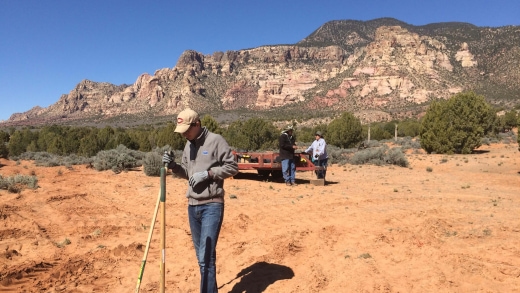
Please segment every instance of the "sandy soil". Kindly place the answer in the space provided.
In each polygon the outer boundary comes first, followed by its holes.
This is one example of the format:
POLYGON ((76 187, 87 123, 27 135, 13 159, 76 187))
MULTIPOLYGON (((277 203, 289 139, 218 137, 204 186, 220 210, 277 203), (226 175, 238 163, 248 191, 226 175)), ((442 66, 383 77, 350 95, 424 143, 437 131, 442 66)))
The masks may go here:
MULTIPOLYGON (((477 155, 442 155, 408 154, 410 167, 334 165, 329 169, 327 186, 314 186, 308 181, 314 178, 310 172, 298 172, 298 186, 291 187, 248 173, 226 181, 227 188, 225 219, 218 245, 218 283, 222 292, 520 292, 520 155, 517 144, 484 146, 477 155)), ((37 174, 40 188, 15 194, 0 190, 0 292, 131 292, 135 289, 160 186, 160 178, 147 176, 140 170, 115 174, 111 171, 98 172, 85 166, 42 168, 26 160, 17 165, 13 161, 0 160, 0 175, 37 174)), ((166 207, 166 292, 198 292, 199 275, 186 216, 185 181, 168 176, 166 207)), ((160 279, 160 222, 156 222, 140 292, 158 292, 160 279)))

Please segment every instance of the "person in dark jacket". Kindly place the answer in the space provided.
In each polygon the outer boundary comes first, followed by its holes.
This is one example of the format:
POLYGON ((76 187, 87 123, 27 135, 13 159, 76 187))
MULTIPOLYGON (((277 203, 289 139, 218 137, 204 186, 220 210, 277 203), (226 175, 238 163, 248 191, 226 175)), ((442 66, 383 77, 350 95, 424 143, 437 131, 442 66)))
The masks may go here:
POLYGON ((200 270, 201 279, 200 288, 200 293, 213 293, 218 292, 216 277, 216 246, 224 215, 224 179, 234 176, 238 173, 238 165, 228 144, 222 136, 211 132, 205 127, 201 127, 201 122, 197 113, 190 109, 185 109, 177 115, 177 125, 174 131, 180 134, 187 139, 180 164, 175 163, 172 153, 165 153, 162 160, 172 171, 176 177, 187 179, 189 184, 186 194, 188 201, 188 215, 191 234, 200 270))
POLYGON ((295 150, 297 148, 293 134, 294 129, 292 125, 290 125, 283 130, 279 138, 279 156, 281 160, 282 166, 283 177, 287 186, 296 186, 295 179, 296 181, 296 168, 294 158, 295 150))

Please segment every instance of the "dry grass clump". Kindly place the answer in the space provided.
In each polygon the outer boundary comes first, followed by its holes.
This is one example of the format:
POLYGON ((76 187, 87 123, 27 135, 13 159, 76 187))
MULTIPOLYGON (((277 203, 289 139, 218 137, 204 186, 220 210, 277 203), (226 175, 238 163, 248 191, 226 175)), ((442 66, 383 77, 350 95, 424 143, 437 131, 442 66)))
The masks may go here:
POLYGON ((395 165, 403 167, 407 167, 409 163, 401 147, 390 148, 386 145, 382 145, 381 147, 373 148, 369 148, 356 152, 350 159, 350 163, 356 165, 367 164, 378 165, 378 166, 390 164, 391 165, 395 165))
POLYGON ((34 160, 36 166, 52 167, 57 166, 63 166, 70 167, 74 165, 80 165, 92 163, 93 159, 80 156, 73 154, 66 156, 62 156, 45 152, 26 152, 18 156, 10 159, 17 160, 34 160))
POLYGON ((18 174, 13 176, 8 177, 4 177, 0 174, 0 189, 4 189, 12 193, 18 193, 25 188, 37 189, 38 185, 38 180, 36 176, 31 176, 18 174))

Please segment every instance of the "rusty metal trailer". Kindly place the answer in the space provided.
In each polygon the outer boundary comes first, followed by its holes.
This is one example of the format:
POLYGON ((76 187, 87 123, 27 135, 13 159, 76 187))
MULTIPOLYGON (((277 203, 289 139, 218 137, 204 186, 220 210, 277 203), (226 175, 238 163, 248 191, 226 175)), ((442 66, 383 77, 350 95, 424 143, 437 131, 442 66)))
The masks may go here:
MULTIPOLYGON (((233 151, 239 170, 257 170, 258 174, 263 176, 267 176, 271 175, 273 177, 278 178, 282 177, 282 169, 280 159, 278 161, 279 153, 275 152, 243 152, 233 151)), ((315 166, 312 161, 309 154, 305 153, 297 153, 294 157, 296 167, 296 171, 315 171, 322 167, 315 166)))

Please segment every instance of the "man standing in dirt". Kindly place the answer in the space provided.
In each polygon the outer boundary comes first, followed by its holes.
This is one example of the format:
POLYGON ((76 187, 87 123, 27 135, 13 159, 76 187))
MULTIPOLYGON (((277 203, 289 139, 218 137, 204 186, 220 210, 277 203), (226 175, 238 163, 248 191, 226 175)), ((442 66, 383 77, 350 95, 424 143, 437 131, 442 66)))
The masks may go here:
POLYGON ((174 131, 180 134, 187 139, 180 164, 175 163, 172 153, 165 154, 162 161, 171 169, 175 176, 188 179, 189 185, 186 195, 188 199, 188 217, 193 242, 201 274, 200 293, 211 293, 218 292, 216 277, 216 246, 224 215, 224 179, 231 177, 238 173, 238 165, 226 140, 220 135, 210 132, 206 127, 202 127, 198 113, 188 108, 180 112, 177 117, 177 125, 174 131))
POLYGON ((297 148, 293 134, 293 127, 294 126, 290 125, 283 130, 279 138, 279 156, 281 160, 282 167, 283 177, 287 186, 296 186, 296 167, 294 159, 294 153, 297 148))

